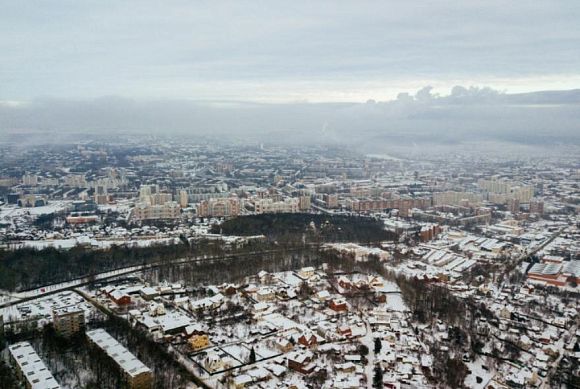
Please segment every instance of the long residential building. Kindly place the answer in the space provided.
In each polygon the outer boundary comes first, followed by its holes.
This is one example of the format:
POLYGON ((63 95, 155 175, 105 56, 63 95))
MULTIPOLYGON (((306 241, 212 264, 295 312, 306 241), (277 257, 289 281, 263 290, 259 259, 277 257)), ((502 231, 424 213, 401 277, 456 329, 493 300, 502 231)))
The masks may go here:
POLYGON ((153 379, 152 371, 146 366, 114 338, 103 329, 96 329, 91 331, 86 332, 89 341, 104 352, 116 363, 126 379, 129 388, 134 389, 149 389, 152 387, 153 379))
POLYGON ((60 389, 61 387, 36 352, 28 342, 19 342, 8 347, 11 358, 15 366, 19 376, 22 380, 26 381, 26 388, 31 389, 60 389))
POLYGON ((227 217, 236 216, 240 214, 240 200, 236 198, 210 198, 212 199, 202 201, 198 204, 197 209, 197 215, 201 217, 227 217))
POLYGON ((488 180, 482 179, 478 180, 478 185, 480 188, 488 193, 488 200, 495 203, 501 204, 505 204, 508 199, 515 199, 523 203, 528 203, 534 196, 534 187, 530 185, 524 185, 509 180, 493 178, 488 180))
POLYGON ((272 213, 295 213, 299 212, 299 206, 300 206, 298 198, 287 198, 281 201, 275 201, 272 199, 259 199, 254 202, 255 211, 257 214, 272 213))
POLYGON ((394 199, 347 199, 346 204, 346 208, 355 212, 372 212, 381 211, 387 209, 398 209, 401 215, 405 217, 409 216, 409 211, 413 208, 425 209, 431 205, 431 200, 428 198, 398 198, 394 199))
POLYGON ((133 218, 137 220, 150 220, 171 219, 175 219, 180 217, 181 206, 176 202, 171 201, 166 203, 162 205, 151 205, 145 202, 137 203, 133 209, 133 218))
POLYGON ((476 193, 468 192, 444 191, 446 192, 437 192, 433 193, 433 203, 435 206, 442 205, 470 206, 477 205, 481 203, 483 199, 481 195, 476 193))

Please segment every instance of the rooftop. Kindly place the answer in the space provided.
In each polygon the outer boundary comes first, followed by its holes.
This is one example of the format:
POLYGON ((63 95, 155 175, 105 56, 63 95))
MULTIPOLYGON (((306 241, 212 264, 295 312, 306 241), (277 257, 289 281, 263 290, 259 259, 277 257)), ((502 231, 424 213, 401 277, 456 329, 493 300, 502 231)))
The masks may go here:
POLYGON ((112 358, 120 367, 124 372, 133 377, 146 372, 152 371, 146 366, 114 338, 103 329, 95 329, 97 330, 87 331, 86 334, 90 340, 96 344, 112 358))
POLYGON ((57 389, 61 388, 44 363, 40 358, 36 352, 28 342, 20 342, 9 346, 9 351, 21 370, 23 375, 29 383, 32 389, 57 389))

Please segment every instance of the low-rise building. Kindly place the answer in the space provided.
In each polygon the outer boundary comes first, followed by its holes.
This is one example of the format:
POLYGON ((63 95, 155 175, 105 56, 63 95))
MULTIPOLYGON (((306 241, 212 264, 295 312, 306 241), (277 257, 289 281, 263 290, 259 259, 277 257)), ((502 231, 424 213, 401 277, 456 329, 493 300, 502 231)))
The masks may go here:
POLYGON ((195 351, 208 347, 210 344, 209 338, 207 334, 202 334, 198 335, 193 335, 188 341, 189 344, 194 351, 195 351))
POLYGON ((312 361, 314 356, 312 352, 308 351, 296 351, 288 354, 287 357, 287 364, 290 369, 294 370, 303 374, 310 374, 314 369, 317 365, 312 361))

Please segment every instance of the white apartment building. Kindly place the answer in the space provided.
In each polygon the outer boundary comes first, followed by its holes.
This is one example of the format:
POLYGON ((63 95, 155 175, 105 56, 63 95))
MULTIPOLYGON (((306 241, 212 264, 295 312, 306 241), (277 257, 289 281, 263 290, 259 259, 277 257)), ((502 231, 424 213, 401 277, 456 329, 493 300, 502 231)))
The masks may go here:
POLYGON ((44 363, 40 358, 29 342, 19 342, 8 347, 11 358, 21 379, 26 380, 26 387, 33 389, 60 389, 61 387, 55 379, 44 363))
POLYGON ((272 199, 258 199, 254 201, 255 212, 258 214, 269 213, 298 213, 300 203, 298 198, 287 198, 281 201, 275 201, 272 199))
POLYGON ((132 215, 133 219, 138 220, 150 220, 173 219, 179 218, 181 209, 180 205, 176 202, 170 201, 172 202, 167 202, 161 205, 152 205, 146 202, 141 202, 136 204, 132 211, 132 215))

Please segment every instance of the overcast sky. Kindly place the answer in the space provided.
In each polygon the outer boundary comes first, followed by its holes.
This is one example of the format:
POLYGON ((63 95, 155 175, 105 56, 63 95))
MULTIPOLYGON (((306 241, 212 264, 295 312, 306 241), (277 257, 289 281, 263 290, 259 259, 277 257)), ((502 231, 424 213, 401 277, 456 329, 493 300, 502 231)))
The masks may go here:
POLYGON ((580 88, 580 1, 491 1, 280 1, 184 1, 58 0, 48 1, 0 0, 0 100, 14 103, 44 97, 67 99, 89 99, 105 96, 118 96, 136 99, 235 100, 269 102, 310 101, 314 102, 384 100, 394 99, 399 92, 413 92, 429 84, 437 91, 445 94, 455 85, 489 86, 502 91, 513 92, 580 88))
POLYGON ((361 147, 422 141, 452 142, 488 138, 540 144, 548 142, 580 144, 580 0, 560 1, 360 1, 215 1, 0 0, 0 139, 37 139, 21 135, 38 131, 51 132, 51 140, 75 132, 100 134, 108 132, 150 132, 200 135, 225 134, 246 138, 319 142, 361 142, 361 147))

